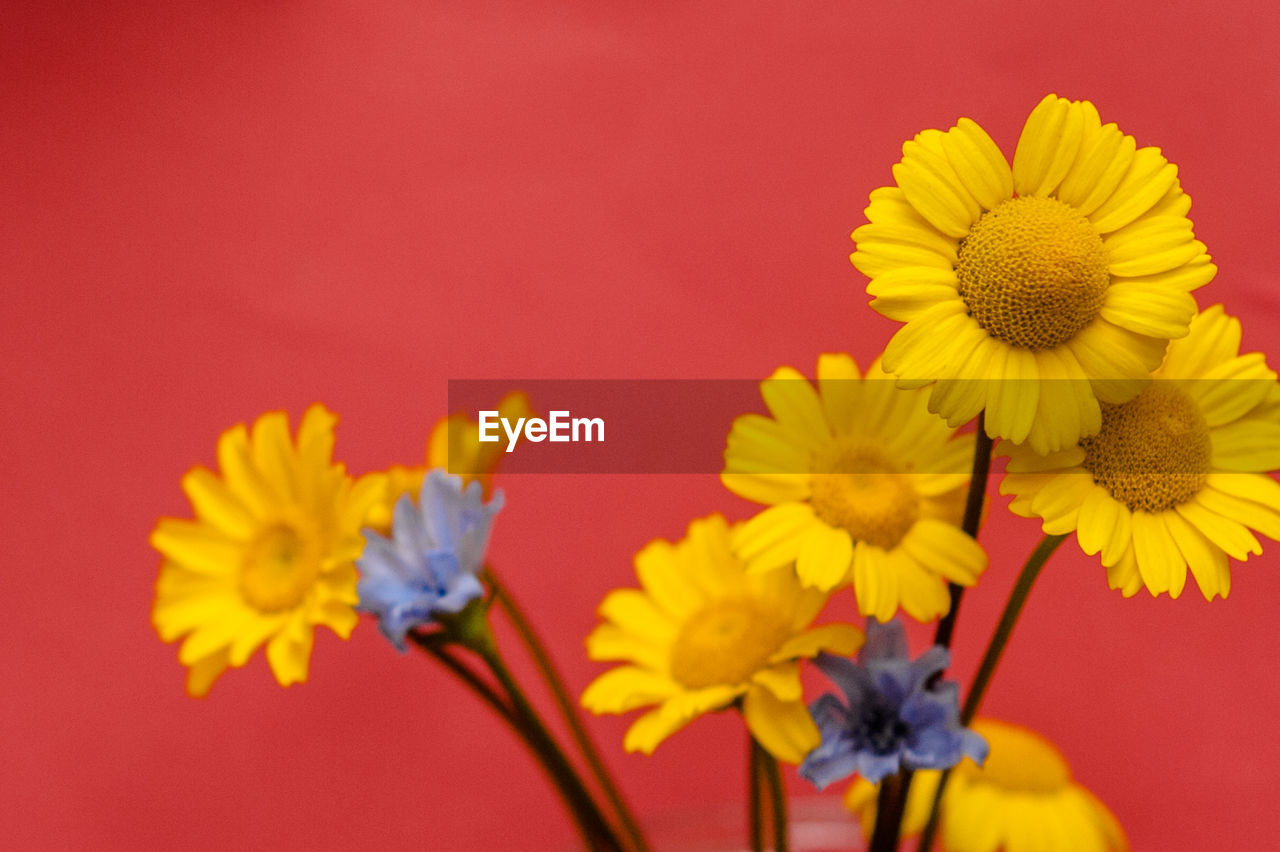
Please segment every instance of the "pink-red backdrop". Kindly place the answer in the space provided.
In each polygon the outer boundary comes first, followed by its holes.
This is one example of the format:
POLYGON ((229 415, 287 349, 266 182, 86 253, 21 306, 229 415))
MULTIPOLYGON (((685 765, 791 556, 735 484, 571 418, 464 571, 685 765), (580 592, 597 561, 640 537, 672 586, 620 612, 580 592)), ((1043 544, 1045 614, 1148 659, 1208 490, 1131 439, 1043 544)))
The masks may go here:
MULTIPOLYGON (((387 847, 553 850, 573 838, 558 804, 510 736, 425 659, 397 655, 366 621, 347 644, 321 632, 307 685, 280 690, 260 658, 226 676, 206 702, 186 698, 174 647, 161 644, 148 622, 158 559, 145 540, 158 515, 187 513, 178 478, 192 463, 212 464, 218 432, 264 411, 322 401, 341 414, 337 453, 355 473, 419 459, 451 377, 760 377, 785 362, 810 371, 819 352, 848 350, 865 363, 881 349, 893 326, 873 314, 847 254, 869 190, 888 182, 903 139, 969 114, 1010 151, 1027 111, 1048 91, 1095 100, 1103 115, 1178 162, 1197 228, 1222 270, 1199 298, 1245 317, 1245 345, 1279 360, 1275 258, 1280 24, 1268 3, 1142 2, 543 3, 285 2, 6 3, 0 14, 0 182, 5 574, 0 665, 0 846, 387 847)), ((1236 569, 1229 601, 1124 599, 1106 589, 1102 569, 1069 545, 1040 580, 986 709, 1047 732, 1127 827, 1136 850, 1264 849, 1280 833, 1275 608, 1280 592, 1280 548, 1236 569)), ((491 552, 541 623, 575 690, 600 671, 581 651, 606 591, 632 581, 630 556, 654 536, 679 537, 689 519, 718 510, 742 518, 752 510, 709 477, 511 476, 491 552)), ((651 759, 621 753, 622 719, 593 720, 591 727, 641 812, 653 815, 741 799, 741 726, 719 716, 673 738, 651 759)), ((1038 533, 995 500, 988 538, 994 566, 963 606, 955 672, 967 680, 1021 557, 1038 533)))

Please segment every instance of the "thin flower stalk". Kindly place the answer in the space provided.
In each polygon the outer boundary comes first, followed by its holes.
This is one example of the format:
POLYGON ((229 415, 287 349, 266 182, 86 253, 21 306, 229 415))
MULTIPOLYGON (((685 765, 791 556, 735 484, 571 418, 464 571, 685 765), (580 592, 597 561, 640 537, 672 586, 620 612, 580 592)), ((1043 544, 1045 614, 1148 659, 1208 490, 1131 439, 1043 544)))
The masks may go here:
MULTIPOLYGON (((968 725, 975 717, 1034 584, 1045 564, 1066 537, 1065 535, 1046 535, 1029 556, 1020 573, 969 689, 961 713, 961 723, 968 725)), ((927 852, 930 848, 937 831, 941 811, 940 807, 950 773, 948 769, 943 774, 934 795, 929 817, 921 836, 918 852, 927 852)))
POLYGON ((491 565, 484 571, 494 600, 505 612, 534 662, 553 697, 558 709, 589 768, 612 808, 634 852, 648 852, 648 844, 624 797, 611 776, 580 718, 564 682, 549 653, 520 606, 499 580, 491 565))

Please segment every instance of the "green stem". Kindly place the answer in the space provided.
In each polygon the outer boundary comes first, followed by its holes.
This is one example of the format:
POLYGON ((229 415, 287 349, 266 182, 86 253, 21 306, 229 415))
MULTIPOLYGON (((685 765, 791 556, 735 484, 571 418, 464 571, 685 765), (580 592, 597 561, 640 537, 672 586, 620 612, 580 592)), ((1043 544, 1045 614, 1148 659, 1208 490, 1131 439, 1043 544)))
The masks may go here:
MULTIPOLYGON (((976 424, 975 444, 969 485, 961 527, 962 531, 976 540, 984 506, 991 464, 993 440, 985 430, 985 411, 979 413, 976 424)), ((908 771, 902 773, 900 782, 889 783, 889 778, 882 784, 878 800, 876 826, 871 845, 871 852, 892 852, 898 848, 901 829, 901 821, 913 775, 908 771)), ((964 588, 957 583, 949 583, 950 606, 947 612, 939 621, 935 634, 934 645, 950 648, 964 588)))
POLYGON ((870 852, 895 852, 898 847, 902 817, 905 809, 906 794, 912 774, 908 769, 882 779, 878 796, 877 805, 876 821, 870 845, 870 852))
MULTIPOLYGON (((985 500, 990 469, 993 441, 987 434, 985 428, 985 412, 981 412, 977 419, 974 455, 961 530, 976 540, 985 500)), ((949 583, 950 605, 948 612, 940 620, 935 633, 935 644, 950 648, 964 587, 954 583, 949 583)))
POLYGON ((589 735, 557 669, 544 645, 521 608, 501 583, 490 565, 486 571, 486 577, 493 592, 494 599, 507 615, 546 683, 565 722, 579 750, 617 817, 635 852, 648 852, 648 845, 638 824, 589 735))
POLYGON ((541 758, 544 766, 561 791, 578 821, 589 849, 607 852, 623 852, 623 848, 574 768, 547 729, 537 713, 524 696, 514 677, 500 656, 491 636, 474 644, 473 649, 480 655, 508 696, 516 718, 520 721, 528 742, 541 758))
POLYGON ((435 635, 425 635, 410 631, 407 635, 408 639, 433 657, 457 676, 509 724, 519 732, 518 722, 510 705, 487 683, 449 652, 443 643, 435 640, 435 635))
POLYGON ((764 852, 763 807, 761 778, 762 774, 759 759, 758 745, 749 733, 747 739, 748 773, 749 827, 750 845, 752 852, 764 852))
POLYGON ((753 746, 757 753, 757 763, 761 768, 769 790, 775 852, 788 852, 788 836, 787 813, 784 787, 777 759, 752 738, 753 746))
POLYGON ((1066 537, 1065 535, 1045 535, 1024 565, 969 690, 961 714, 961 724, 968 725, 976 714, 1038 575, 1050 557, 1066 537))
MULTIPOLYGON (((966 700, 960 715, 960 723, 967 726, 976 715, 1035 582, 1047 561, 1066 537, 1065 535, 1045 535, 1028 557, 1020 573, 966 696, 966 700)), ((950 773, 949 769, 943 773, 933 800, 929 820, 922 834, 918 852, 928 852, 936 835, 940 814, 940 805, 950 773)))
POLYGON ((487 683, 463 663, 450 653, 439 639, 439 634, 422 634, 410 632, 408 638, 455 674, 501 717, 521 739, 539 761, 544 769, 555 783, 555 788, 568 809, 573 815, 584 844, 590 849, 602 848, 597 845, 591 829, 579 811, 580 804, 566 786, 559 772, 548 759, 544 744, 536 741, 529 730, 524 719, 517 715, 509 702, 505 700, 487 683))

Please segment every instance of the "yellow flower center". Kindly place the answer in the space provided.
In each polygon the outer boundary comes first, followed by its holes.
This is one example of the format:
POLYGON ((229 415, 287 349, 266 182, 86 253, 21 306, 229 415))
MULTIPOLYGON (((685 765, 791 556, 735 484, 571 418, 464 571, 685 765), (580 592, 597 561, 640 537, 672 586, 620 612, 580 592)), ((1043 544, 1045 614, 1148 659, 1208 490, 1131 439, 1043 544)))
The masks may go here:
POLYGON ((878 445, 844 437, 826 451, 815 456, 810 484, 810 500, 816 516, 829 525, 847 530, 854 539, 886 549, 894 548, 920 517, 920 500, 904 470, 893 463, 878 445))
POLYGON ((1198 405, 1182 391, 1166 382, 1156 381, 1136 398, 1122 405, 1102 405, 1102 429, 1097 436, 1080 441, 1087 454, 1082 466, 1092 474, 1094 481, 1106 488, 1115 499, 1134 510, 1161 512, 1187 500, 1200 490, 1210 469, 1212 451, 1208 425, 1198 405))
POLYGON ((259 611, 268 613, 291 609, 299 604, 318 577, 320 564, 319 553, 315 536, 302 534, 292 525, 279 523, 264 528, 245 550, 239 577, 239 590, 245 601, 259 611))
POLYGON ((1101 308, 1110 279, 1108 257, 1100 237, 1087 218, 1056 198, 1020 197, 1006 201, 982 216, 960 243, 956 267, 959 294, 974 319, 990 335, 1010 345, 1035 350, 1051 349, 1069 340, 1094 320, 1101 308))
POLYGON ((734 685, 748 681, 753 674, 766 666, 769 658, 792 633, 789 624, 780 618, 774 608, 750 596, 716 599, 685 621, 673 644, 670 661, 672 678, 686 687, 696 689, 722 684, 734 685))
POLYGON ((967 761, 960 764, 960 771, 973 778, 1009 791, 1046 794, 1055 792, 1069 785, 1071 777, 1069 767, 1057 749, 1046 740, 1029 730, 988 720, 979 720, 972 727, 987 739, 990 747, 989 755, 980 769, 967 761))

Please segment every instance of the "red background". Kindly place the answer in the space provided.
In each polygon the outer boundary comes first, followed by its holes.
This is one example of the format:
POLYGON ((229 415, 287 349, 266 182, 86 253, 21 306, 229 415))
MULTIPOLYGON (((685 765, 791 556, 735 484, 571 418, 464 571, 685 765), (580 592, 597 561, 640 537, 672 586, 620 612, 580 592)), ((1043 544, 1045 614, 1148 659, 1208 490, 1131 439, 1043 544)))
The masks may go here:
MULTIPOLYGON (((819 352, 848 350, 865 363, 882 348, 893 326, 872 313, 847 253, 869 191, 887 182, 904 138, 969 114, 1009 152, 1028 111, 1048 91, 1095 101, 1104 116, 1178 162, 1197 228, 1222 270, 1199 297, 1245 318, 1245 344, 1279 362, 1275 258, 1280 23, 1268 3, 1065 2, 627 3, 415 3, 6 3, 0 15, 0 308, 5 450, 0 819, 9 846, 356 846, 550 850, 572 841, 567 820, 514 740, 426 659, 397 655, 367 622, 348 644, 319 632, 308 685, 279 689, 261 658, 222 679, 207 702, 186 698, 175 648, 160 643, 148 622, 158 558, 145 541, 157 517, 189 512, 178 479, 192 463, 213 464, 216 435, 232 423, 321 400, 341 414, 337 451, 355 473, 418 460, 451 378, 752 378, 788 362, 810 373, 819 352)), ((1265 849, 1280 832, 1275 612, 1280 576, 1273 551, 1235 570, 1230 601, 1121 599, 1094 561, 1067 547, 1039 582, 986 709, 1044 731, 1063 747, 1078 776, 1116 810, 1137 850, 1265 849)), ((726 493, 713 476, 509 476, 491 555, 540 621, 575 690, 603 669, 581 653, 603 594, 632 580, 630 556, 652 537, 679 537, 690 518, 717 511, 744 518, 753 508, 726 493)), ((668 741, 652 759, 621 754, 622 719, 593 720, 592 727, 642 813, 653 815, 741 799, 741 725, 717 716, 668 741)), ((962 609, 955 672, 967 681, 1020 560, 1038 533, 996 500, 986 538, 994 565, 962 609)))

